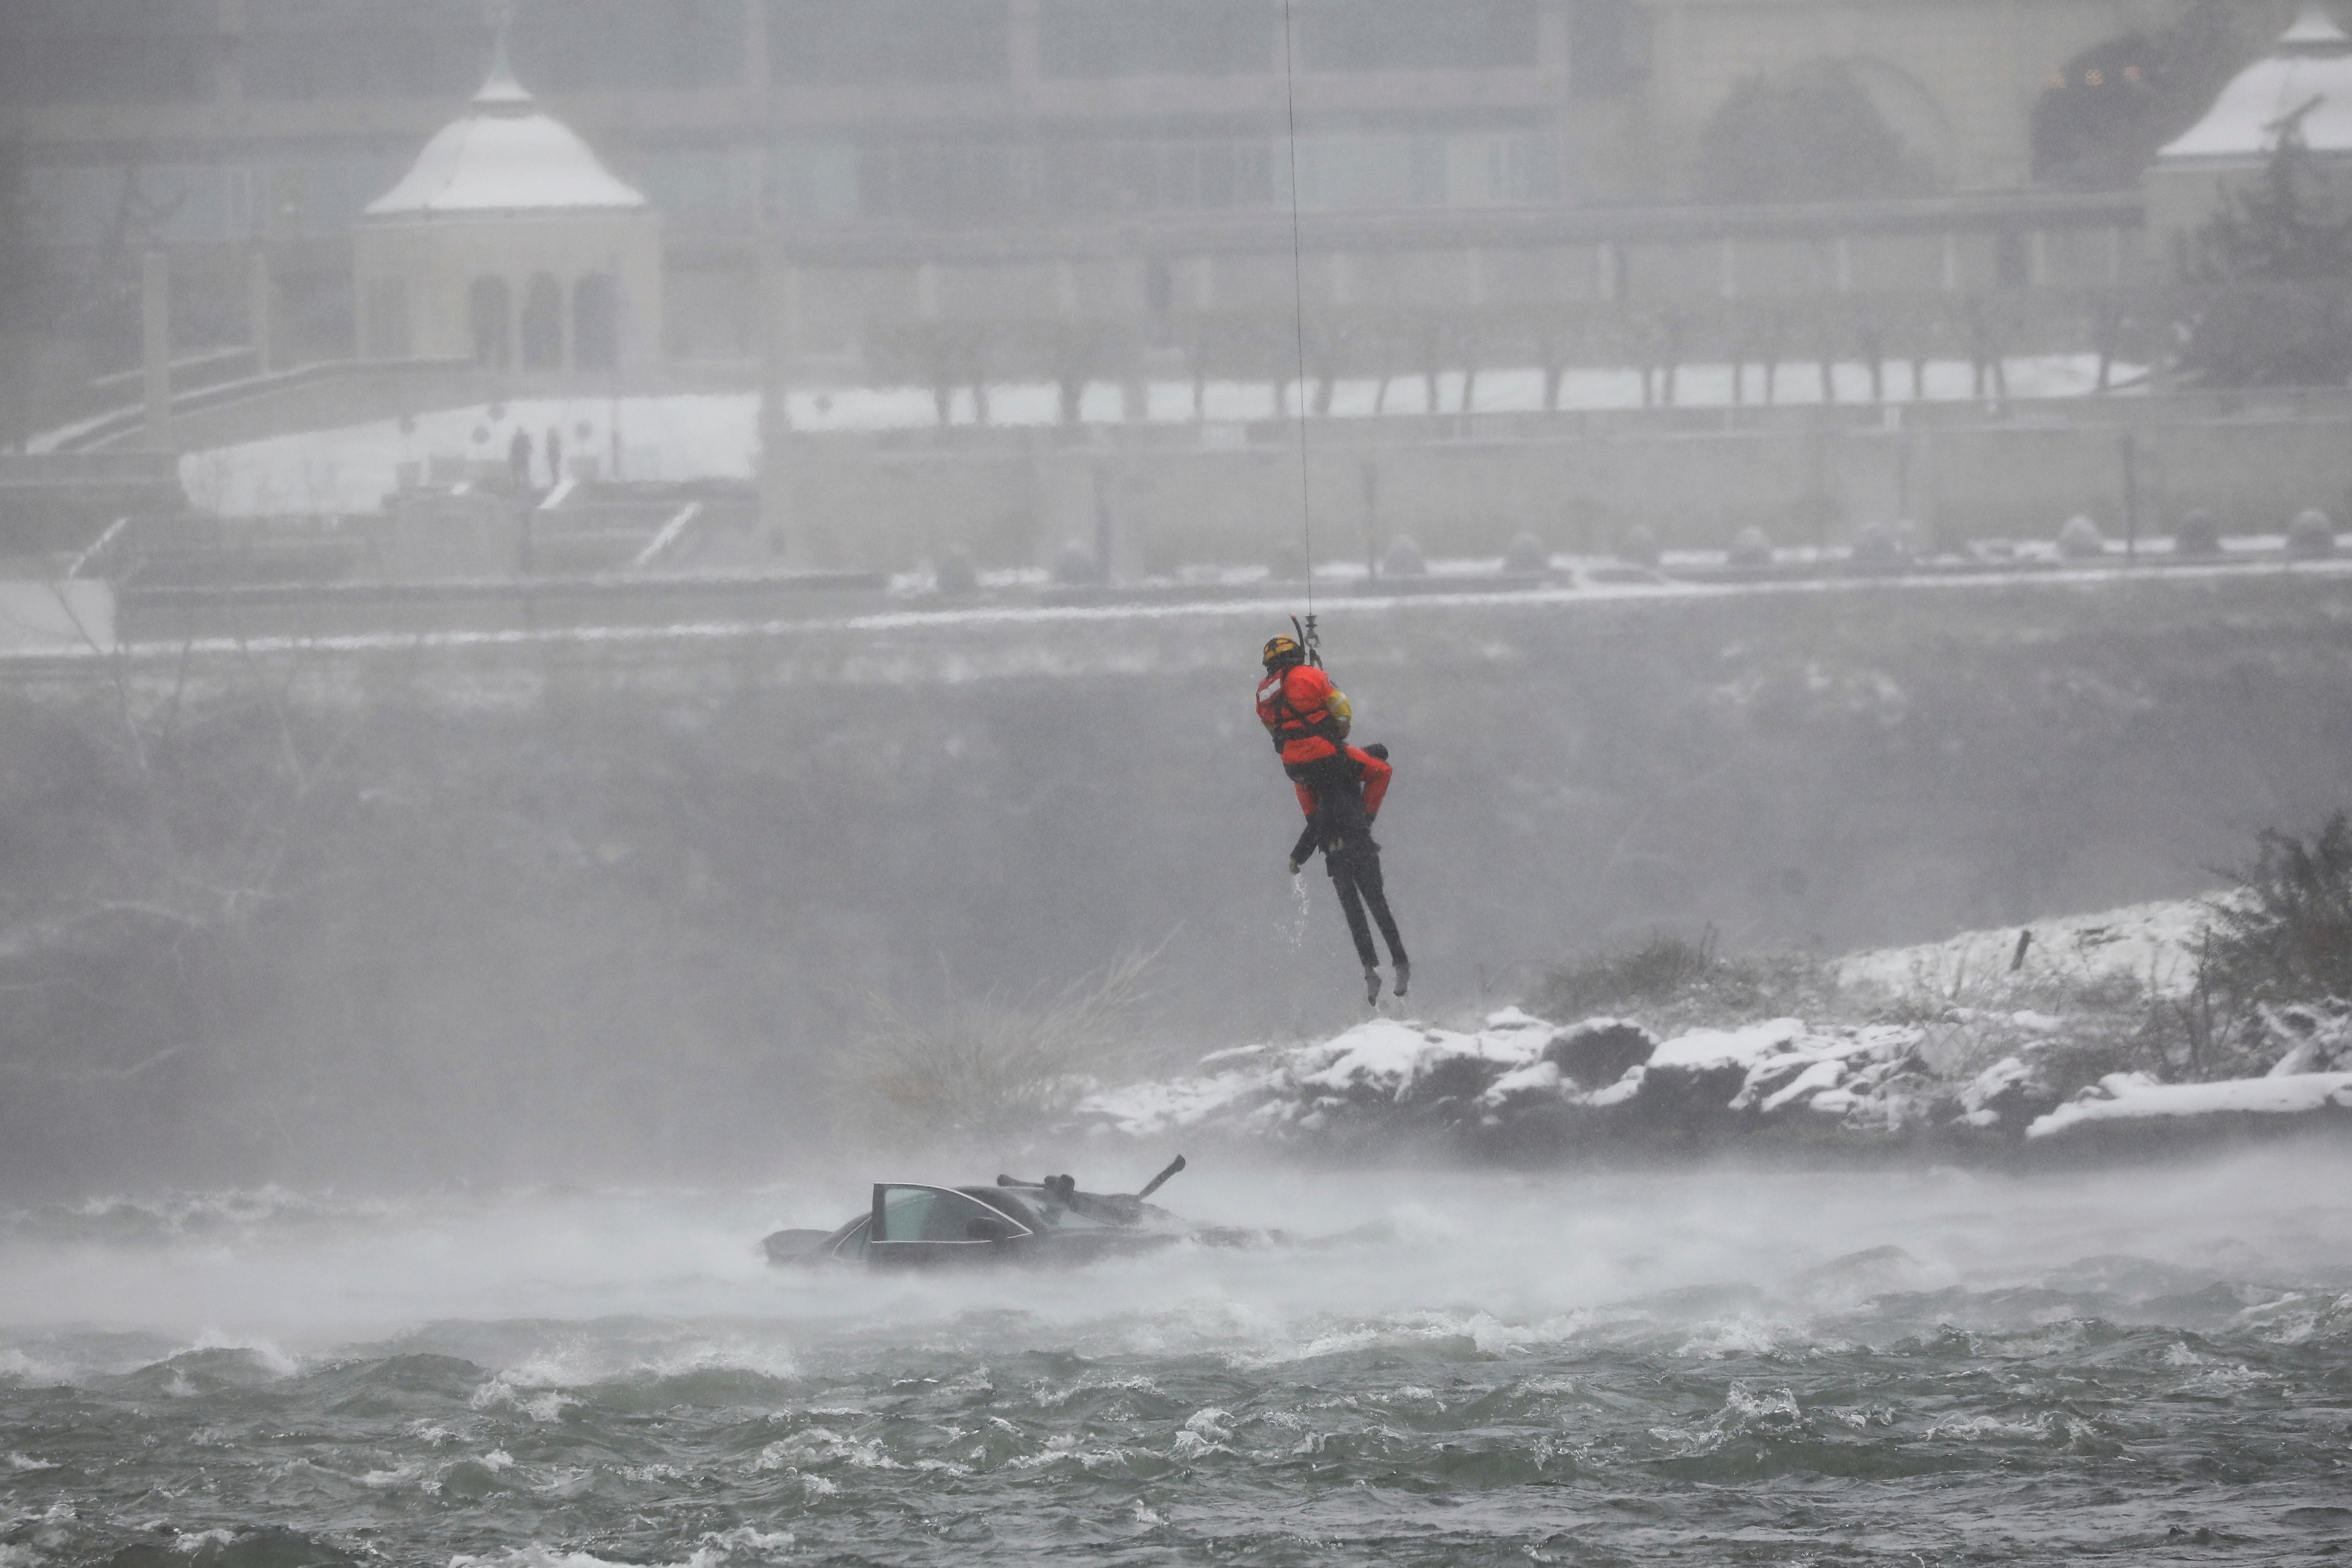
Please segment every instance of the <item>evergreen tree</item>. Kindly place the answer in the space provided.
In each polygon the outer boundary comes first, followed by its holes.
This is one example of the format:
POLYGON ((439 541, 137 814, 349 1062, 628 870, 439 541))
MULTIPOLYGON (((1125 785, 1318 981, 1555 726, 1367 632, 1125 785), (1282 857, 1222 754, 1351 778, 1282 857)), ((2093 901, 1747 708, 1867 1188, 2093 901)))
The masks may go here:
POLYGON ((2191 267, 2216 291, 2194 325, 2183 365, 2200 381, 2216 385, 2340 384, 2352 375, 2352 221, 2336 217, 2325 181, 2302 134, 2301 121, 2320 102, 2316 98, 2279 121, 2277 139, 2259 181, 2248 189, 2225 195, 2221 209, 2198 237, 2191 267))
POLYGON ((2248 190, 2225 195, 2221 208, 2199 235, 2205 271, 2216 281, 2290 282, 2352 278, 2352 221, 2332 221, 2326 184, 2302 132, 2302 122, 2322 101, 2316 96, 2278 122, 2278 135, 2259 183, 2248 190))

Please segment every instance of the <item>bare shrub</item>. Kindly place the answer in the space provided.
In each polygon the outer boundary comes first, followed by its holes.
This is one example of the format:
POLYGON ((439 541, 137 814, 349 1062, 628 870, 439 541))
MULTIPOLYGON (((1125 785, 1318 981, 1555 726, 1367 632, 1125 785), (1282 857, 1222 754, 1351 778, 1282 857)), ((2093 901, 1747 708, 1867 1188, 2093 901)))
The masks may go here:
POLYGON ((1107 968, 1057 990, 1009 998, 995 991, 921 1012, 893 996, 872 992, 864 998, 865 1022, 853 1049, 835 1068, 835 1090, 853 1126, 877 1140, 896 1144, 1015 1137, 1033 1131, 1071 1109, 1089 1088, 1143 1065, 1130 1020, 1146 994, 1143 982, 1159 949, 1124 954, 1107 968))
POLYGON ((1544 971, 1530 989, 1526 1005, 1543 1017, 1566 1020, 1634 1010, 1654 1028, 1732 1025, 1776 1016, 1797 1007, 1820 1008, 1822 981, 1817 965, 1804 956, 1785 954, 1727 958, 1718 955, 1711 927, 1696 942, 1668 932, 1658 932, 1635 944, 1575 956, 1544 971))

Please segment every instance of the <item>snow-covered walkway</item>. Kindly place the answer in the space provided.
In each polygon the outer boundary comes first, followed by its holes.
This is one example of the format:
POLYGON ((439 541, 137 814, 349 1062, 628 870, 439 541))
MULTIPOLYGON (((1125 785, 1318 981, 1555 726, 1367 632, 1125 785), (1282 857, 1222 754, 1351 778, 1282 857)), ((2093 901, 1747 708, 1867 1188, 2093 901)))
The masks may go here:
MULTIPOLYGON (((560 429, 566 459, 592 459, 598 472, 636 479, 749 479, 758 449, 759 395, 751 393, 527 400, 478 405, 192 452, 182 458, 182 478, 196 508, 229 516, 346 514, 376 510, 406 470, 418 477, 469 463, 503 464, 517 431, 530 437, 539 476, 544 478, 545 433, 560 429)), ((1270 383, 1209 382, 1197 412, 1190 382, 1160 381, 1147 386, 1145 424, 1199 425, 1203 447, 1238 446, 1244 426, 1296 409, 1297 387, 1285 388, 1280 406, 1270 383)), ((930 390, 908 386, 793 391, 789 400, 791 428, 807 434, 849 434, 918 429, 938 422, 930 390)), ((1426 382, 1418 375, 1391 379, 1342 379, 1333 389, 1329 419, 1431 413, 1426 382)), ((2087 395, 2095 384, 2096 359, 2076 353, 2016 359, 2007 363, 2008 391, 2016 399, 2087 395)), ((1642 375, 1631 368, 1570 371, 1561 387, 1560 406, 1572 412, 1641 408, 1642 375)), ((1524 367, 1479 374, 1470 413, 1503 415, 1543 411, 1543 374, 1524 367)), ((1059 419, 1059 394, 1051 384, 1006 384, 990 389, 987 423, 1006 428, 1050 426, 1059 419)), ((1734 402, 1731 367, 1722 364, 1685 365, 1676 375, 1676 406, 1727 408, 1734 402)), ((1974 395, 1972 371, 1964 361, 1937 361, 1927 366, 1926 402, 1966 401, 1974 395)), ((1817 366, 1795 363, 1780 368, 1775 401, 1798 406, 1821 401, 1817 366)), ((1081 422, 1106 426, 1126 423, 1121 388, 1098 382, 1081 398, 1081 422)), ((1837 399, 1858 404, 1870 396, 1867 368, 1849 363, 1833 369, 1837 399)), ((1436 413, 1461 413, 1465 376, 1456 371, 1438 377, 1436 413)), ((1909 400, 1909 368, 1888 365, 1884 386, 1894 403, 1909 400)), ((978 414, 968 389, 951 400, 950 424, 972 426, 978 414)), ((1741 380, 1745 403, 1764 402, 1763 371, 1749 365, 1741 380)))

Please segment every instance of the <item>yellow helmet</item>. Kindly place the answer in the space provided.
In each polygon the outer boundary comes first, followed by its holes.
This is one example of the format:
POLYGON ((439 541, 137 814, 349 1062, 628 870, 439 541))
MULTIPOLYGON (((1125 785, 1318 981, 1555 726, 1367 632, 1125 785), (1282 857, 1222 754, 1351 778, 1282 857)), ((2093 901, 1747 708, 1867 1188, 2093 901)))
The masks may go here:
POLYGON ((1299 663, 1305 656, 1298 641, 1288 636, 1277 635, 1266 640, 1262 650, 1262 663, 1270 668, 1279 664, 1299 663))

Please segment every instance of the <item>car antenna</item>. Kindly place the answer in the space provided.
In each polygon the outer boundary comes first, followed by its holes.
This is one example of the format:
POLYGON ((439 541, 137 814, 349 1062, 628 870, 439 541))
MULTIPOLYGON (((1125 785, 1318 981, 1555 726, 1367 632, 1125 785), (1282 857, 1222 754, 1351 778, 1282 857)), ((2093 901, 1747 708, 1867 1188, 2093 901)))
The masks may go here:
POLYGON ((1186 1158, 1179 1153, 1170 1164, 1161 1171, 1135 1195, 1139 1200, 1147 1199, 1169 1179, 1187 1167, 1186 1158))

